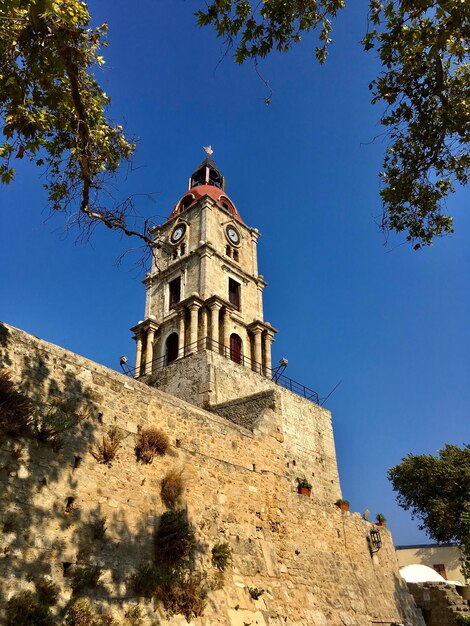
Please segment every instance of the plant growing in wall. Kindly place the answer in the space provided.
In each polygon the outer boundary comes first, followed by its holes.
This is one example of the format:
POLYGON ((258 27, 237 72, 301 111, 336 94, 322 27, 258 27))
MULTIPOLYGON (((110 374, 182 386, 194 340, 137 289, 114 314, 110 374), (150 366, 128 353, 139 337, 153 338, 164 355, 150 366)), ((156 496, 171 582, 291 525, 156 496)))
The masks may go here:
POLYGON ((187 566, 196 549, 196 541, 193 527, 188 518, 185 510, 167 511, 161 516, 159 525, 155 535, 155 564, 173 569, 180 569, 187 566))
POLYGON ((137 438, 135 448, 135 452, 137 460, 145 464, 151 464, 155 456, 163 456, 167 451, 169 447, 169 440, 167 435, 162 430, 155 428, 147 428, 141 430, 137 438))
POLYGON ((0 436, 5 436, 16 437, 29 434, 30 421, 34 406, 31 400, 19 391, 17 387, 13 382, 9 373, 4 367, 0 371, 0 436))
POLYGON ((298 493, 303 495, 310 496, 311 494, 312 486, 305 477, 303 478, 297 478, 297 483, 298 483, 297 487, 298 493))
POLYGON ((71 576, 71 585, 74 595, 85 589, 89 589, 96 588, 98 585, 99 579, 101 575, 101 568, 97 565, 77 565, 73 570, 71 576))
POLYGON ((126 624, 129 626, 140 626, 143 620, 141 606, 136 605, 129 608, 125 613, 126 624))
POLYGON ((224 571, 232 562, 232 550, 230 546, 227 542, 215 544, 212 549, 212 564, 220 571, 224 571))
POLYGON ((183 614, 189 624, 194 619, 203 615, 206 604, 207 593, 206 576, 204 572, 185 572, 167 586, 160 587, 160 599, 169 617, 175 614, 183 614))
POLYGON ((35 583, 36 594, 41 605, 46 606, 51 606, 56 605, 59 594, 59 587, 50 580, 44 577, 40 577, 35 583))
POLYGON ((30 591, 23 591, 11 597, 6 606, 5 616, 6 620, 6 626, 29 626, 33 625, 52 626, 56 623, 47 605, 40 601, 36 594, 30 591))
POLYGON ((54 451, 58 451, 63 445, 64 435, 75 427, 77 422, 76 416, 71 412, 65 408, 59 405, 52 405, 35 411, 31 421, 31 430, 34 437, 41 442, 50 445, 54 451))
POLYGON ((103 613, 98 613, 92 606, 88 600, 82 598, 77 600, 69 607, 65 616, 64 625, 67 626, 119 626, 116 622, 109 614, 103 613))
POLYGON ((102 437, 102 441, 97 444, 91 451, 92 456, 100 463, 110 466, 112 462, 115 458, 119 447, 122 441, 123 437, 118 428, 114 426, 111 426, 106 434, 102 437))
POLYGON ((184 488, 184 482, 182 470, 170 469, 161 480, 161 496, 164 503, 169 509, 176 509, 182 495, 184 488))
POLYGON ((166 512, 161 516, 159 525, 155 534, 155 565, 151 572, 154 577, 156 598, 160 600, 169 615, 178 614, 184 615, 188 623, 193 619, 203 614, 206 602, 207 588, 206 573, 191 571, 191 565, 197 546, 194 529, 188 518, 185 510, 175 511, 171 510, 166 512))
POLYGON ((153 562, 142 562, 130 578, 130 582, 137 596, 150 598, 156 594, 160 581, 159 573, 153 562))
POLYGON ((348 500, 342 499, 338 499, 335 503, 336 506, 341 510, 345 511, 349 511, 350 502, 348 500))
POLYGON ((386 526, 386 519, 384 515, 380 513, 379 512, 376 516, 376 525, 381 526, 386 526))

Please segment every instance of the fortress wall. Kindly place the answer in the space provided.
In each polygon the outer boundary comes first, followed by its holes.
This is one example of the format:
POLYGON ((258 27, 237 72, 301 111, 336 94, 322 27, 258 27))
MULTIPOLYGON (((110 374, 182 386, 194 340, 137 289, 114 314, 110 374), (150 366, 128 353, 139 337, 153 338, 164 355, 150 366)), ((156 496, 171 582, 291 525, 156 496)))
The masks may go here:
MULTIPOLYGON (((210 592, 204 616, 194 621, 195 625, 266 626, 362 626, 398 622, 424 626, 412 600, 398 574, 397 562, 390 533, 382 529, 383 548, 371 559, 366 540, 373 525, 362 520, 359 514, 341 512, 324 492, 321 481, 311 498, 296 493, 292 462, 287 468, 286 457, 302 458, 307 449, 296 450, 295 419, 309 420, 302 402, 290 409, 279 433, 279 416, 269 407, 252 431, 92 362, 5 325, 0 325, 0 366, 8 368, 25 393, 41 402, 67 401, 77 416, 77 425, 58 452, 34 440, 23 440, 23 450, 5 440, 0 443, 0 527, 7 530, 0 533, 0 607, 18 589, 32 587, 31 580, 48 573, 62 587, 61 606, 65 606, 71 595, 69 578, 64 575, 63 563, 75 564, 78 557, 101 566, 103 573, 99 587, 89 594, 92 600, 122 616, 124 607, 136 600, 129 579, 137 564, 153 556, 152 533, 165 508, 160 496, 160 480, 169 469, 183 469, 186 482, 184 502, 201 548, 193 565, 212 576, 216 573, 210 558, 212 545, 226 540, 233 549, 233 565, 225 574, 224 588, 210 592), (157 426, 170 435, 170 452, 148 465, 137 464, 134 453, 135 435, 140 427, 157 426), (97 463, 91 452, 111 424, 117 426, 125 438, 111 467, 97 463), (103 541, 89 541, 89 523, 99 516, 106 516, 107 531, 103 541), (258 600, 251 599, 248 586, 265 590, 258 600), (75 498, 70 512, 65 511, 66 499, 75 498)), ((181 615, 169 619, 151 602, 142 602, 149 624, 185 624, 181 615)), ((321 445, 330 446, 330 435, 324 434, 321 445)), ((320 426, 313 418, 312 432, 320 426)))

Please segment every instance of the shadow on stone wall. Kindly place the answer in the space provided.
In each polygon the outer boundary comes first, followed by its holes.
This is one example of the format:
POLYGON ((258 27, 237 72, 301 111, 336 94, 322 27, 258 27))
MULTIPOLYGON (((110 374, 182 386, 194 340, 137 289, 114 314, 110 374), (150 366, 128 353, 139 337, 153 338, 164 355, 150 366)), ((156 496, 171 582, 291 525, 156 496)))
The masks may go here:
MULTIPOLYGON (((39 412, 56 405, 73 418, 73 425, 63 436, 60 446, 45 443, 30 435, 15 437, 0 434, 0 565, 0 607, 4 606, 13 593, 21 589, 34 590, 34 584, 43 576, 50 577, 62 590, 58 605, 64 609, 75 597, 71 595, 70 582, 77 568, 99 567, 102 573, 96 588, 83 590, 87 597, 122 602, 133 597, 129 593, 129 579, 139 562, 153 559, 153 533, 155 521, 147 517, 126 519, 120 509, 105 519, 100 501, 110 495, 97 487, 92 503, 81 503, 77 497, 77 485, 89 479, 82 462, 103 433, 102 417, 98 399, 64 362, 64 380, 54 378, 48 359, 51 355, 22 356, 21 371, 13 370, 9 351, 16 349, 9 328, 0 323, 0 367, 9 369, 20 391, 33 399, 39 412)), ((149 498, 149 509, 155 509, 155 499, 149 498)))

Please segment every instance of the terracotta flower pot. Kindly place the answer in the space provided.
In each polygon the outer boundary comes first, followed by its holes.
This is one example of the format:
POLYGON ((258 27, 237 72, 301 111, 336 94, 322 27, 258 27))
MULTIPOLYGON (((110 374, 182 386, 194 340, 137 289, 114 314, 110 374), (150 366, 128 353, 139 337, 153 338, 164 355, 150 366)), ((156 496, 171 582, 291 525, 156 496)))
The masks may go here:
POLYGON ((349 511, 349 507, 350 505, 346 503, 336 503, 336 507, 337 505, 339 509, 343 511, 349 511))
POLYGON ((311 489, 310 489, 303 487, 298 487, 298 493, 310 497, 311 493, 311 489))
POLYGON ((376 524, 377 526, 386 527, 386 522, 376 522, 376 524))

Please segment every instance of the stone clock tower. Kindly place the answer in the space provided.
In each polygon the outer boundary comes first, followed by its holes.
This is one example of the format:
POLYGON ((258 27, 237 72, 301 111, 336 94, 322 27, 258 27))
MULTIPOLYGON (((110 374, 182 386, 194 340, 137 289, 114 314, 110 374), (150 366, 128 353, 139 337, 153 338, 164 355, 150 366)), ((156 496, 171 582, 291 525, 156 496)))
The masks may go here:
POLYGON ((159 372, 171 365, 173 369, 189 356, 206 351, 219 354, 240 366, 245 366, 265 377, 271 378, 271 346, 276 330, 263 319, 262 291, 266 285, 262 275, 258 274, 257 247, 259 231, 246 225, 225 190, 225 179, 209 155, 190 177, 187 191, 177 203, 166 222, 155 229, 154 236, 159 243, 151 270, 144 282, 146 289, 145 319, 132 328, 136 342, 136 377, 152 378, 158 386, 159 372))

